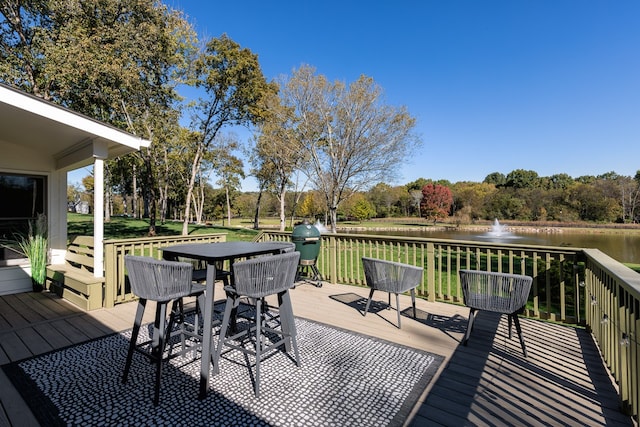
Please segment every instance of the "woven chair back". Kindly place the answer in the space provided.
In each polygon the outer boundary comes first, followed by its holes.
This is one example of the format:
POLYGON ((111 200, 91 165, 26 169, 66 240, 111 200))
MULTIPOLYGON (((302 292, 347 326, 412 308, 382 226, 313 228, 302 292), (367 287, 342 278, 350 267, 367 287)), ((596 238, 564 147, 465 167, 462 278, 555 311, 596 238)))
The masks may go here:
POLYGON ((133 293, 140 298, 156 301, 167 301, 183 297, 190 295, 192 287, 192 276, 193 266, 189 263, 171 261, 159 260, 149 257, 125 255, 125 266, 128 272, 129 280, 133 293))
POLYGON ((526 305, 533 279, 529 276, 513 274, 470 270, 461 270, 459 272, 465 305, 476 309, 509 314, 514 313, 520 310, 526 305))
POLYGON ((261 298, 268 295, 277 294, 293 287, 296 275, 300 254, 298 251, 269 256, 263 256, 234 263, 233 267, 234 287, 237 294, 255 298, 261 298))
POLYGON ((363 257, 362 259, 367 285, 376 290, 394 293, 403 293, 419 285, 422 280, 423 268, 401 263, 371 258, 363 257))

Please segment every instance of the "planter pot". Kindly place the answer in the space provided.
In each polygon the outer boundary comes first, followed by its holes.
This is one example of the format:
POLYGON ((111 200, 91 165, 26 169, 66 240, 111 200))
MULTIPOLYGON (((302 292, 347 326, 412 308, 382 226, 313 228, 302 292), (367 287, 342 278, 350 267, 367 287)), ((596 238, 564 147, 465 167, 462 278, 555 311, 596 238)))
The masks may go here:
POLYGON ((32 279, 32 286, 33 292, 42 292, 44 289, 44 285, 39 283, 38 283, 32 279))

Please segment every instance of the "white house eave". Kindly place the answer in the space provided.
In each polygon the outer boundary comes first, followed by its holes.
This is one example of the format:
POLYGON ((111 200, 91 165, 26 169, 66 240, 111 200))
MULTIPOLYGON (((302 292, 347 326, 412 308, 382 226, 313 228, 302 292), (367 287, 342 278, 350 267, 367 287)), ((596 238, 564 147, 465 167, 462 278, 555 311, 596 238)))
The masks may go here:
POLYGON ((0 99, 5 103, 29 112, 77 129, 99 138, 126 146, 134 150, 138 150, 143 147, 148 147, 151 143, 149 141, 111 126, 99 122, 90 118, 23 92, 8 87, 0 84, 0 99))

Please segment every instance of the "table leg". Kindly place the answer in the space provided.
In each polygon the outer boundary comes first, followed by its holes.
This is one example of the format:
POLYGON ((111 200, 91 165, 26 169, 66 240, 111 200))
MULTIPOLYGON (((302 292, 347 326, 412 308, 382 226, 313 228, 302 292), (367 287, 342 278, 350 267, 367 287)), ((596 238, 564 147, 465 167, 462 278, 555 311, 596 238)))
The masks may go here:
MULTIPOLYGON (((295 321, 293 317, 291 317, 292 311, 292 306, 290 296, 288 292, 289 291, 279 292, 277 296, 278 298, 279 312, 282 332, 287 335, 295 334, 295 321)), ((288 353, 291 349, 291 340, 285 340, 285 349, 288 353)))
MULTIPOLYGON (((238 305, 234 305, 231 312, 231 316, 229 326, 229 331, 233 334, 237 333, 237 319, 238 315, 239 303, 238 305)), ((235 288, 234 275, 232 274, 230 278, 230 286, 235 288)), ((230 270, 233 271, 233 265, 235 261, 235 258, 230 258, 229 261, 230 266, 230 270)))
POLYGON ((205 399, 208 391, 209 381, 209 376, 212 357, 212 336, 214 305, 214 295, 216 271, 214 263, 208 263, 207 270, 205 296, 205 303, 203 319, 203 340, 201 362, 201 375, 199 387, 199 400, 205 399))

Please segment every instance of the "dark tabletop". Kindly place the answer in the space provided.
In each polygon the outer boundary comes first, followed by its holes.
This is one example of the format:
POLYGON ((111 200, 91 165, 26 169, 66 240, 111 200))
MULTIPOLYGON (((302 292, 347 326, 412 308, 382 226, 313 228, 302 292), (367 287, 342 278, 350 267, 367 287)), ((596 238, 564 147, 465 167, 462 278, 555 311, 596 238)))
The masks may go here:
POLYGON ((185 257, 210 261, 215 261, 229 259, 272 253, 276 253, 290 246, 290 243, 282 242, 262 242, 258 243, 252 242, 220 242, 218 243, 210 243, 188 244, 170 246, 162 249, 164 258, 181 257, 185 257))

